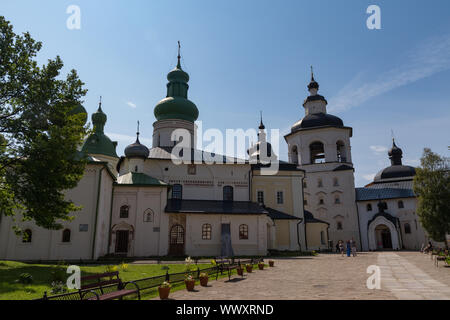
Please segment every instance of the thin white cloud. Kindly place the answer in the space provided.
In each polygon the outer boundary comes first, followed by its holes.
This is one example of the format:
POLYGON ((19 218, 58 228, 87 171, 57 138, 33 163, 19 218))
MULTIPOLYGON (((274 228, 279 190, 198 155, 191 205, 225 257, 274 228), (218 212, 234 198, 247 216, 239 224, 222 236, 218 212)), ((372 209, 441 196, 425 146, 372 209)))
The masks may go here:
POLYGON ((134 103, 129 101, 129 102, 126 103, 129 107, 134 108, 136 108, 137 107, 135 103, 134 105, 134 103))
POLYGON ((370 149, 377 155, 383 154, 384 153, 388 151, 388 148, 384 146, 375 145, 371 145, 373 146, 370 146, 370 149))
POLYGON ((372 174, 368 174, 362 175, 363 178, 368 181, 373 181, 374 178, 376 174, 374 173, 372 174))
POLYGON ((415 166, 419 166, 420 164, 420 160, 418 159, 404 159, 403 162, 406 165, 415 166))
POLYGON ((357 106, 372 98, 397 88, 425 78, 442 71, 450 69, 450 35, 443 35, 445 36, 435 37, 430 39, 421 44, 405 56, 403 63, 399 66, 394 68, 375 77, 375 81, 362 82, 362 73, 358 74, 352 81, 339 91, 337 95, 330 100, 329 109, 335 112, 344 111, 357 106))

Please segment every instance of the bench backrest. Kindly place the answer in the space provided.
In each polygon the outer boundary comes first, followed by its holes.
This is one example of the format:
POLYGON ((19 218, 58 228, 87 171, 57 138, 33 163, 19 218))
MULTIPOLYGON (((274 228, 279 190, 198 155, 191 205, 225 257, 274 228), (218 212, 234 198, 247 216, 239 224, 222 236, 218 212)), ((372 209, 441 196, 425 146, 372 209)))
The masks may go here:
POLYGON ((117 284, 121 283, 121 281, 119 277, 119 273, 120 272, 116 271, 115 272, 111 272, 107 273, 91 275, 82 277, 80 279, 82 284, 81 286, 81 290, 89 289, 94 288, 106 286, 106 285, 117 284), (107 278, 107 280, 101 280, 105 278, 107 278), (113 277, 117 277, 114 280, 113 277), (96 282, 93 280, 97 280, 96 282), (87 284, 83 284, 83 282, 85 283, 87 284), (88 283, 85 282, 90 282, 88 283))

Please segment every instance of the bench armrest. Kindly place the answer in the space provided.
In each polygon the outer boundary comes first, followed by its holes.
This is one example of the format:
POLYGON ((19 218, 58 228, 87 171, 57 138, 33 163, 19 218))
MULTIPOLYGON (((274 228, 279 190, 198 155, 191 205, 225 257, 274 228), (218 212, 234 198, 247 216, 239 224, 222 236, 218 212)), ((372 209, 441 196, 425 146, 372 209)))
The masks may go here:
POLYGON ((98 293, 93 290, 89 290, 91 291, 86 291, 81 294, 81 300, 84 300, 84 297, 87 295, 85 294, 92 293, 96 296, 97 300, 100 300, 100 295, 99 297, 98 293))
POLYGON ((132 284, 136 287, 137 291, 140 291, 140 289, 138 285, 133 281, 128 281, 124 283, 123 284, 123 288, 127 288, 125 287, 129 284, 132 284))

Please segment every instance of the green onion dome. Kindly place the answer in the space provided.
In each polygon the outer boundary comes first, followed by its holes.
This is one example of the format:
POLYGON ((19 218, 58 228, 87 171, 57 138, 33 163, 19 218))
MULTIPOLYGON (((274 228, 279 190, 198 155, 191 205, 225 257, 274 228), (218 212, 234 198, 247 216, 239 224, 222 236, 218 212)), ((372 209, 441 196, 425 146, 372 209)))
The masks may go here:
POLYGON ((180 56, 178 56, 178 64, 167 76, 168 81, 167 88, 167 96, 157 104, 154 110, 154 114, 157 120, 174 119, 179 119, 194 122, 198 119, 199 112, 195 104, 188 99, 188 94, 189 84, 188 86, 189 76, 186 72, 182 70, 180 63, 180 56))
POLYGON ((88 122, 87 121, 87 112, 86 110, 81 103, 77 102, 75 106, 69 113, 69 115, 73 115, 84 114, 84 123, 88 122))
POLYGON ((100 102, 97 112, 93 113, 91 118, 94 126, 94 133, 89 136, 84 143, 82 148, 82 152, 86 154, 99 154, 113 157, 118 158, 116 151, 117 142, 113 142, 109 137, 104 134, 104 127, 107 120, 106 114, 102 111, 100 102))

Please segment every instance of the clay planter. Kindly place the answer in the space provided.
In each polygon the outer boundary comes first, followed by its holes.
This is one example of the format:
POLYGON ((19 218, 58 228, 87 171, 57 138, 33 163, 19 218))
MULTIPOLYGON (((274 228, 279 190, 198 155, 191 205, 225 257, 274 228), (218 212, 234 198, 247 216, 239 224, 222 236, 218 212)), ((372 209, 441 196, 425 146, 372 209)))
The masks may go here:
POLYGON ((166 288, 158 287, 159 295, 161 300, 168 299, 168 298, 170 291, 171 288, 169 287, 166 288))
POLYGON ((195 284, 195 280, 185 280, 186 287, 187 291, 194 291, 195 284))
POLYGON ((207 287, 208 281, 208 277, 200 277, 200 285, 204 287, 207 287))
POLYGON ((246 271, 249 273, 253 272, 252 271, 253 266, 246 266, 246 271))
POLYGON ((274 261, 270 260, 269 262, 269 266, 272 267, 274 267, 274 261))
POLYGON ((243 276, 244 269, 242 268, 237 268, 236 271, 237 269, 237 273, 239 276, 243 276))
POLYGON ((259 264, 258 265, 259 270, 264 270, 264 264, 261 263, 259 264))

